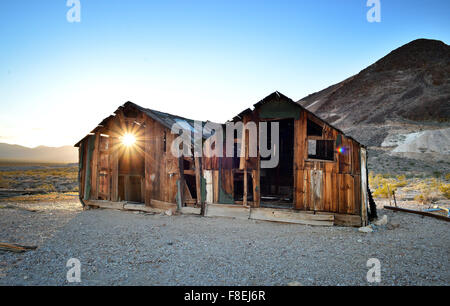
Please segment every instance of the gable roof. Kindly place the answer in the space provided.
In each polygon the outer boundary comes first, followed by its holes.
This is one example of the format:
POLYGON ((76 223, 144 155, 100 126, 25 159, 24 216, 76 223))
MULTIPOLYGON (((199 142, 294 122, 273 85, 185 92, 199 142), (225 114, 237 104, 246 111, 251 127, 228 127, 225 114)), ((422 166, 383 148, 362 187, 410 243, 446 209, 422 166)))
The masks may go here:
MULTIPOLYGON (((181 127, 189 129, 193 132, 195 131, 194 124, 195 120, 155 110, 142 107, 132 102, 128 101, 113 113, 116 114, 121 110, 128 107, 132 107, 145 114, 169 129, 171 129, 173 125, 178 123, 181 127)), ((341 130, 322 119, 312 112, 283 94, 277 91, 275 91, 258 102, 253 105, 253 109, 248 108, 237 115, 230 121, 240 121, 247 114, 253 112, 256 108, 273 101, 286 102, 291 104, 305 111, 318 120, 326 124, 340 133, 364 147, 364 145, 352 137, 347 135, 341 130)), ((78 142, 75 146, 76 148, 87 137, 106 125, 109 120, 116 116, 112 115, 103 120, 94 130, 78 142)), ((203 129, 203 138, 206 139, 212 135, 213 130, 205 128, 206 123, 211 121, 201 121, 203 129)))
POLYGON ((353 140, 361 146, 366 147, 351 136, 346 135, 343 131, 336 127, 332 125, 301 105, 278 91, 275 91, 258 102, 253 105, 253 109, 248 108, 243 111, 233 118, 231 121, 237 121, 242 120, 243 116, 254 111, 257 108, 267 103, 275 101, 280 102, 286 102, 296 106, 305 111, 316 119, 326 124, 340 133, 344 135, 348 138, 353 140))
MULTIPOLYGON (((194 124, 195 120, 155 110, 142 107, 132 102, 128 101, 123 105, 118 108, 114 113, 114 115, 111 115, 102 120, 91 132, 73 146, 79 147, 80 143, 90 135, 94 134, 100 129, 106 126, 107 122, 112 119, 122 110, 126 108, 131 107, 143 113, 152 119, 158 122, 166 128, 171 129, 174 124, 177 124, 184 129, 190 129, 193 133, 195 130, 194 124)), ((202 134, 204 139, 205 139, 211 136, 212 130, 204 126, 210 121, 198 121, 202 122, 203 132, 202 134)))

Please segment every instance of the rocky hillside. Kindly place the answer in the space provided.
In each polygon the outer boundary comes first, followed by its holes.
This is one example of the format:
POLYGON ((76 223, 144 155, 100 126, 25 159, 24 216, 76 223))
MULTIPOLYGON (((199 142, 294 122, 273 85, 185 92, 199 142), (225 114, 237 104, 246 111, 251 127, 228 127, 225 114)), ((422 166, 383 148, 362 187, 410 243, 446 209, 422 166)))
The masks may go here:
MULTIPOLYGON (((386 154, 394 157, 418 159, 431 170, 439 167, 437 162, 443 162, 445 171, 450 170, 450 156, 448 150, 450 119, 450 46, 440 41, 424 39, 417 39, 393 51, 358 74, 319 92, 309 95, 298 102, 324 119, 343 130, 371 148, 372 155, 387 159, 386 154)), ((405 165, 399 167, 407 170, 416 169, 418 165, 412 166, 410 161, 405 165)))

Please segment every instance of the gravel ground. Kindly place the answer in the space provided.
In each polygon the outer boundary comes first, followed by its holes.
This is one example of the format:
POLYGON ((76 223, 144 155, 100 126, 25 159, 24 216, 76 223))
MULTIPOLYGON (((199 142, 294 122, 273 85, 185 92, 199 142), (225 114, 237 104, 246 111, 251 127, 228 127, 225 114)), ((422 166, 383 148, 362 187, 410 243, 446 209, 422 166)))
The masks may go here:
POLYGON ((379 215, 387 214, 390 222, 387 226, 378 227, 374 233, 360 233, 356 228, 334 227, 319 227, 219 218, 204 218, 196 216, 168 216, 106 210, 80 211, 76 204, 70 204, 68 210, 49 209, 38 213, 9 209, 0 209, 1 241, 40 245, 37 250, 22 254, 0 253, 0 285, 66 285, 66 262, 71 258, 78 258, 81 263, 81 285, 285 285, 295 282, 305 285, 370 285, 366 280, 368 258, 378 258, 381 263, 381 285, 448 285, 450 281, 449 255, 450 251, 448 223, 441 220, 379 209, 379 215))

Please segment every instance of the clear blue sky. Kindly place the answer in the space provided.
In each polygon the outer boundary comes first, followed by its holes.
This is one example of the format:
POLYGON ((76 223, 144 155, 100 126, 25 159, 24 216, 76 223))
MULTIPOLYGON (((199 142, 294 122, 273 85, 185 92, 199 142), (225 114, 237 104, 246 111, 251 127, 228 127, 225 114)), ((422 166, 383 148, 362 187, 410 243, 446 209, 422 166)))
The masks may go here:
POLYGON ((120 105, 129 100, 143 106, 202 120, 225 121, 277 89, 296 100, 342 80, 358 72, 392 50, 416 38, 428 38, 441 40, 448 44, 450 40, 450 1, 422 0, 401 1, 397 0, 381 0, 381 23, 369 23, 366 19, 366 0, 265 1, 259 0, 159 1, 139 0, 81 0, 81 23, 68 23, 66 0, 1 0, 0 5, 0 142, 15 143, 28 146, 45 145, 56 146, 75 143, 120 105))

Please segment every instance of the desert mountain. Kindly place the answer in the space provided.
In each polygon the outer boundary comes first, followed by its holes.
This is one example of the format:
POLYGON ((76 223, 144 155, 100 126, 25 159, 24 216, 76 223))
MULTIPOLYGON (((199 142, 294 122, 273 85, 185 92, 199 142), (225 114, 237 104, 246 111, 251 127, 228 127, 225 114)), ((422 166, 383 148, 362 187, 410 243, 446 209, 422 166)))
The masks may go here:
POLYGON ((364 144, 368 145, 376 155, 381 152, 373 151, 377 148, 390 155, 430 160, 444 160, 449 167, 450 156, 448 150, 448 142, 450 135, 450 46, 441 41, 424 39, 418 39, 398 48, 357 74, 339 83, 301 99, 299 103, 319 116, 348 133, 364 144))
MULTIPOLYGON (((380 145, 384 138, 380 137, 378 132, 358 133, 357 126, 373 124, 380 127, 391 121, 400 122, 406 124, 424 124, 446 122, 450 122, 450 47, 441 41, 422 39, 417 39, 393 51, 358 74, 330 87, 301 99, 299 103, 329 122, 347 131, 354 131, 353 135, 368 145, 380 145)), ((387 129, 382 134, 386 137, 387 129)))
POLYGON ((35 148, 30 148, 22 146, 3 143, 0 143, 0 159, 8 160, 21 161, 43 162, 60 163, 73 163, 78 161, 78 149, 71 146, 53 147, 40 146, 35 148))

